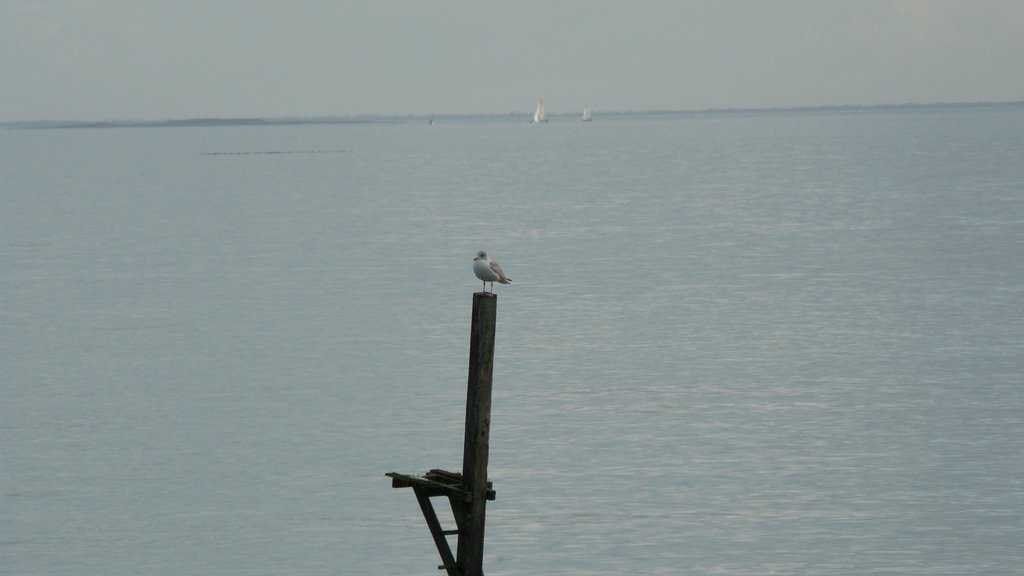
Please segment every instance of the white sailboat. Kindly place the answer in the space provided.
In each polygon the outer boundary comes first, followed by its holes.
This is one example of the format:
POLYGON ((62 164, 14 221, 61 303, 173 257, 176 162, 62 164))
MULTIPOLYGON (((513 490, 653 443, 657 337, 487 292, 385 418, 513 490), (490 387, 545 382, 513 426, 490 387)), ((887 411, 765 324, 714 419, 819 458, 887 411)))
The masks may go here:
POLYGON ((533 116, 532 123, 538 123, 547 122, 547 119, 542 99, 540 100, 533 116))
POLYGON ((593 120, 592 115, 591 109, 588 104, 583 111, 581 120, 585 122, 589 122, 593 120))

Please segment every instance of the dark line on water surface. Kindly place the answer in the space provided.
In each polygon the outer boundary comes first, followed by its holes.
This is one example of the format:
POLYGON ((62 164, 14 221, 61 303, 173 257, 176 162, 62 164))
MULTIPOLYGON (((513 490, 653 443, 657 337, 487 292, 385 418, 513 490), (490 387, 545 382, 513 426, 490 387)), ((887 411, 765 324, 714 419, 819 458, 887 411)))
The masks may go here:
POLYGON ((201 153, 201 155, 212 156, 227 156, 250 155, 281 155, 304 154, 340 154, 350 152, 346 150, 295 150, 293 151, 241 151, 207 152, 201 153))

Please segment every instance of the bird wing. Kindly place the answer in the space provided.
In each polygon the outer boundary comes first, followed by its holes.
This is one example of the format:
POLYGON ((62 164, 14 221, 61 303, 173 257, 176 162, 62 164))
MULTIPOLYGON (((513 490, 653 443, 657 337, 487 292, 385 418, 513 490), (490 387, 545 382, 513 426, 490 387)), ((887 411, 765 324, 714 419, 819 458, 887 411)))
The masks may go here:
POLYGON ((498 282, 504 284, 508 283, 512 280, 507 277, 498 263, 494 261, 490 261, 490 267, 493 272, 498 275, 498 282))

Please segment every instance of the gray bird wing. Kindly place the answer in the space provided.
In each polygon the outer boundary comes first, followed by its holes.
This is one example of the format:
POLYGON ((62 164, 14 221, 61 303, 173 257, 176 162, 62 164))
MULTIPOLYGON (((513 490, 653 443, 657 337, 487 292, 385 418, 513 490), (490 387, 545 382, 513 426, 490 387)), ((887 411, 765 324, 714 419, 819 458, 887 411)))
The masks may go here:
POLYGON ((494 261, 490 261, 490 266, 491 270, 497 274, 499 278, 498 283, 507 283, 511 281, 511 279, 507 277, 498 263, 494 261))

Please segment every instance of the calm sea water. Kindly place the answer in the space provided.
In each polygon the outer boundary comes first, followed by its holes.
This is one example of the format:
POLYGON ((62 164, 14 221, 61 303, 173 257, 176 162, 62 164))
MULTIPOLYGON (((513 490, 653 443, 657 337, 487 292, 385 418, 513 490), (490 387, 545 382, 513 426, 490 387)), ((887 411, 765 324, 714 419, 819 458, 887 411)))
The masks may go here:
POLYGON ((515 281, 499 290, 490 474, 499 497, 489 506, 485 569, 489 575, 750 574, 1021 574, 1024 550, 1024 107, 828 112, 599 117, 592 125, 561 117, 541 126, 504 118, 364 125, 3 131, 0 142, 0 573, 15 575, 221 575, 433 574, 439 559, 410 490, 392 490, 384 473, 460 467, 474 252, 487 249, 515 281))

